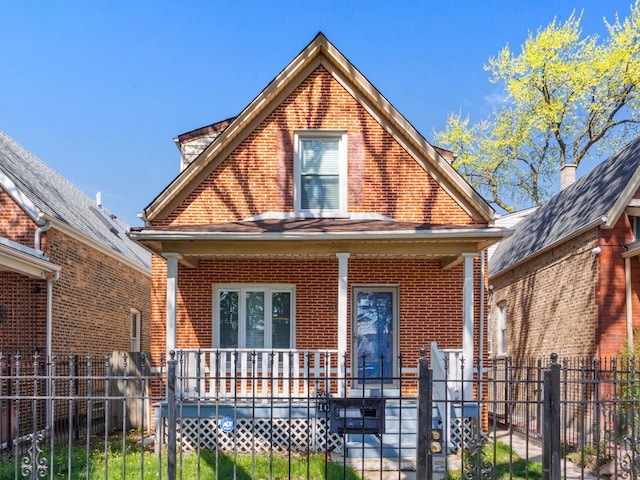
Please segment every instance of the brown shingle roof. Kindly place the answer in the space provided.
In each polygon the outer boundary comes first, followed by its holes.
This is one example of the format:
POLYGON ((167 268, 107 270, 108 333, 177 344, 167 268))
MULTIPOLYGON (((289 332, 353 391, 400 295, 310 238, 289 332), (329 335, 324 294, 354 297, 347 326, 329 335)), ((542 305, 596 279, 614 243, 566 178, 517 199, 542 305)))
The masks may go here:
POLYGON ((187 225, 147 227, 136 227, 130 230, 135 231, 141 231, 148 230, 174 232, 244 233, 338 233, 361 232, 410 231, 441 230, 454 229, 472 229, 477 227, 466 225, 448 225, 405 222, 399 222, 390 220, 368 219, 272 219, 243 221, 196 225, 187 225))

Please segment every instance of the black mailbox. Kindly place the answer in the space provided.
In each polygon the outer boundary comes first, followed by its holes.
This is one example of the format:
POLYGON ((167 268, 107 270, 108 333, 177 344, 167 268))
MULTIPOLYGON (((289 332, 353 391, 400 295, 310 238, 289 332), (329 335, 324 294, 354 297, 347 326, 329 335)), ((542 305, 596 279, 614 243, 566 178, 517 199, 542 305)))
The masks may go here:
POLYGON ((384 420, 385 403, 383 398, 371 397, 365 398, 332 398, 330 402, 330 432, 339 434, 358 433, 362 434, 367 433, 380 434, 384 433, 385 418, 384 420))

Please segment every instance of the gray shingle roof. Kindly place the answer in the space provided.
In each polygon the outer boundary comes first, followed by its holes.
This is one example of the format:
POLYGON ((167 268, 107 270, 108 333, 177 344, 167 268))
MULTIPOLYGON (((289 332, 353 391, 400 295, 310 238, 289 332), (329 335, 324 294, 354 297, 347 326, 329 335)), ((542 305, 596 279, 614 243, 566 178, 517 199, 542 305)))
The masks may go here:
POLYGON ((100 219, 92 209, 96 208, 96 202, 69 181, 0 130, 0 169, 35 206, 42 213, 112 250, 121 254, 145 268, 150 269, 150 253, 127 237, 129 226, 126 222, 114 215, 103 207, 97 208, 118 233, 114 233, 105 221, 100 219))
POLYGON ((626 205, 633 196, 640 185, 640 137, 600 164, 573 184, 560 192, 530 215, 517 224, 512 236, 500 242, 490 261, 489 267, 490 275, 494 276, 531 256, 588 228, 605 223, 614 224, 622 210, 617 207, 626 205))

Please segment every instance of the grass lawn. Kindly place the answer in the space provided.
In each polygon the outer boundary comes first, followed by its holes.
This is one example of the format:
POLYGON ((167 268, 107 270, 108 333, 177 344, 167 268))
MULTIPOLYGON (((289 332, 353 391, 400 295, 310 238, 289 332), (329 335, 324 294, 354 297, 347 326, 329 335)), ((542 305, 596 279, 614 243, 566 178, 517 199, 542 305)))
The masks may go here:
MULTIPOLYGON (((195 452, 186 452, 178 456, 176 468, 178 478, 191 479, 223 479, 236 478, 240 480, 259 479, 336 479, 356 480, 361 478, 351 468, 325 461, 324 454, 314 454, 309 456, 291 455, 277 453, 256 455, 242 455, 224 454, 207 450, 201 452, 200 459, 195 452)), ((161 456, 146 451, 143 458, 140 451, 128 449, 124 455, 117 445, 112 446, 105 457, 104 446, 98 445, 89 452, 89 466, 87 470, 87 450, 79 446, 72 448, 70 456, 67 448, 57 449, 53 457, 54 478, 78 480, 88 478, 92 480, 119 480, 158 479, 158 461, 163 461, 163 478, 166 478, 167 455, 164 451, 161 456)), ((14 459, 4 458, 0 465, 0 479, 13 479, 15 472, 14 459)), ((36 478, 51 478, 51 471, 47 470, 46 475, 36 478)), ((32 478, 28 474, 16 478, 32 478)), ((21 466, 19 462, 17 471, 21 473, 21 466)), ((44 457, 48 463, 50 457, 44 457)))
MULTIPOLYGON (((499 441, 494 444, 494 442, 488 442, 483 450, 485 458, 484 462, 489 465, 493 466, 495 477, 491 474, 490 478, 495 478, 499 480, 511 479, 534 480, 540 480, 542 477, 542 464, 535 462, 529 462, 519 457, 516 453, 511 451, 508 445, 499 441)), ((461 471, 449 471, 447 478, 451 480, 461 480, 463 477, 461 471)), ((463 478, 485 478, 474 472, 473 476, 463 478)), ((473 458, 465 458, 465 464, 471 463, 473 458)))

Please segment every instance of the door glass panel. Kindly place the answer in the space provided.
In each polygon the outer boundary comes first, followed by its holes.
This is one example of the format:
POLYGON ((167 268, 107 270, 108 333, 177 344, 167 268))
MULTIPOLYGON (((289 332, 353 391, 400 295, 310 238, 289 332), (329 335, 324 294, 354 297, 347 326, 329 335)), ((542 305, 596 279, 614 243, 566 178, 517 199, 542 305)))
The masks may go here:
POLYGON ((220 333, 220 341, 219 343, 221 348, 238 348, 238 291, 220 291, 219 296, 220 333))
POLYGON ((291 306, 291 292, 272 292, 272 348, 290 348, 291 306))
POLYGON ((264 303, 265 296, 264 292, 247 292, 246 297, 246 348, 264 348, 265 318, 264 303))
POLYGON ((378 383, 392 383, 394 355, 393 320, 394 309, 393 300, 393 291, 358 291, 356 300, 357 304, 356 322, 354 335, 357 370, 357 374, 360 382, 373 384, 378 383))

